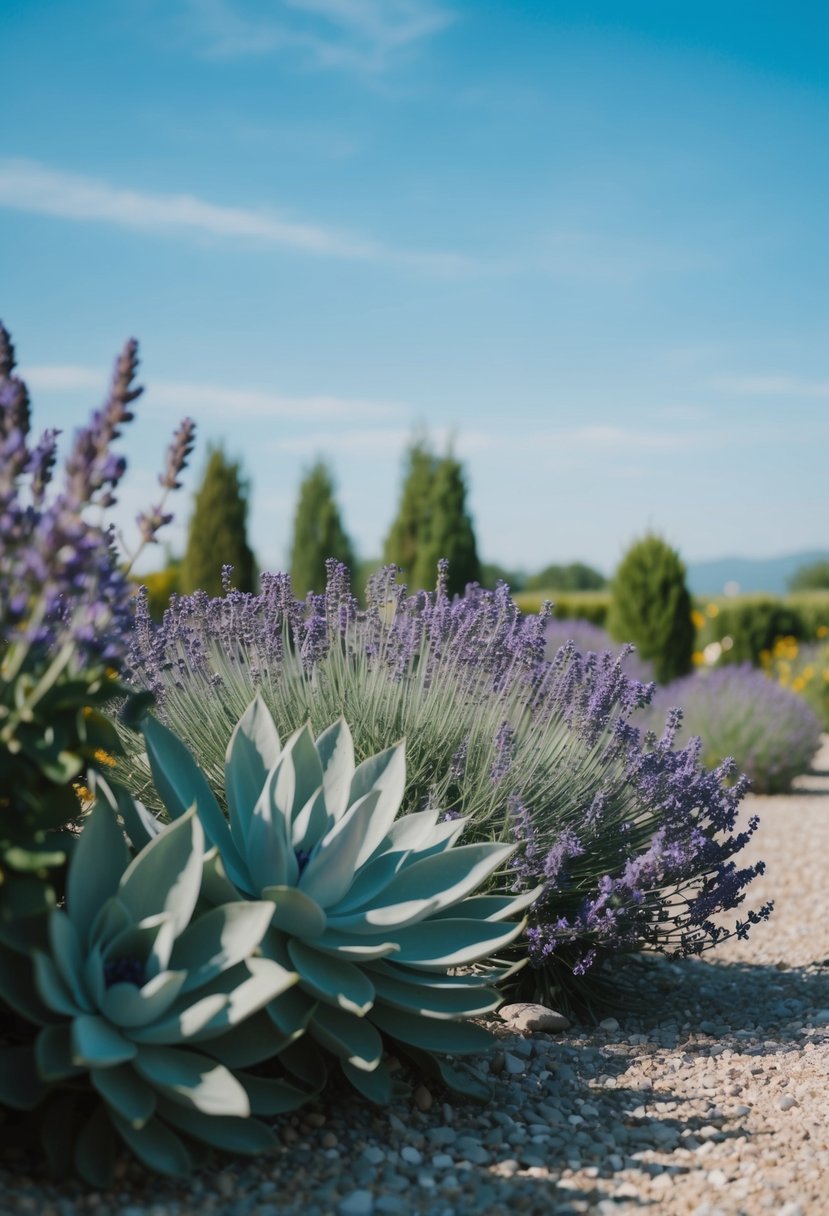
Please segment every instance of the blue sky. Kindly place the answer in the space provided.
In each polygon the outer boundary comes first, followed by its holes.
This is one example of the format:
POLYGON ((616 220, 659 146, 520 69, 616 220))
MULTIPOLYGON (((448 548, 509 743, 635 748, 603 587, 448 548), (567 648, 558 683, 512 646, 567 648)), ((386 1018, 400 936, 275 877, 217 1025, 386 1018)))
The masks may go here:
MULTIPOLYGON (((364 557, 378 553, 396 505, 403 448, 415 427, 428 427, 438 447, 451 440, 465 463, 480 550, 486 559, 530 569, 579 558, 610 572, 630 540, 652 527, 692 559, 730 554, 762 556, 829 544, 829 256, 829 8, 822 2, 520 0, 84 0, 8 0, 3 7, 4 119, 0 150, 0 308, 32 390, 36 425, 72 428, 103 395, 112 359, 128 335, 140 338, 145 393, 127 448, 132 473, 120 507, 126 520, 150 497, 169 431, 185 412, 197 418, 200 444, 188 485, 197 479, 208 439, 223 440, 252 479, 252 540, 263 567, 284 567, 298 482, 317 454, 330 460, 347 529, 364 557)), ((173 541, 180 545, 189 505, 181 495, 173 541)))

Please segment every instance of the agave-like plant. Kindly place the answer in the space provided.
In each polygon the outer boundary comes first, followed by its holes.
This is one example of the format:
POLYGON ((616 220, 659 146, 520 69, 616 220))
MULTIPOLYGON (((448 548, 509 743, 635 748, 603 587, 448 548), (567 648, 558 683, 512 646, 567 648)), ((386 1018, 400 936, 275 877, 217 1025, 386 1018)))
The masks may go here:
POLYGON ((265 1005, 276 1005, 296 982, 297 973, 270 958, 254 957, 270 923, 274 907, 268 901, 231 902, 220 907, 199 903, 205 857, 205 834, 193 807, 164 829, 148 831, 154 838, 132 858, 117 817, 150 819, 123 791, 115 792, 99 778, 96 802, 86 821, 68 872, 66 906, 51 911, 44 947, 33 952, 31 969, 6 967, 2 987, 18 1013, 39 1028, 33 1041, 0 1050, 0 1102, 25 1111, 47 1103, 41 1126, 44 1149, 53 1165, 68 1157, 83 1178, 100 1187, 111 1179, 119 1136, 144 1164, 164 1174, 185 1175, 192 1161, 182 1136, 230 1151, 259 1153, 273 1145, 271 1129, 250 1115, 275 1113, 298 1106, 309 1095, 279 1076, 266 1079, 235 1071, 204 1050, 223 1037, 230 1038, 265 1005), (73 1146, 72 1123, 58 1115, 72 1101, 75 1119, 85 1116, 73 1146))
MULTIPOLYGON (((219 850, 206 880, 206 894, 220 904, 238 898, 272 900, 272 927, 262 943, 263 954, 299 975, 298 989, 290 992, 295 1030, 305 1026, 316 1043, 337 1057, 350 1082, 373 1101, 388 1101, 392 1093, 391 1075, 383 1062, 383 1035, 454 1088, 481 1097, 486 1092, 473 1074, 443 1057, 477 1053, 491 1045, 489 1032, 467 1021, 496 1009, 502 1000, 494 984, 517 968, 490 959, 494 952, 514 941, 526 922, 506 920, 527 907, 538 893, 534 890, 515 896, 472 895, 514 853, 512 844, 478 843, 453 848, 466 822, 459 818, 440 821, 440 811, 433 807, 397 818, 407 780, 403 741, 356 766, 351 731, 342 717, 315 740, 307 724, 282 744, 265 702, 257 695, 233 730, 226 752, 225 785, 228 820, 187 747, 159 721, 148 715, 142 727, 156 788, 173 819, 195 802, 209 841, 219 850)), ((263 1021, 257 1029, 273 1033, 263 1021)))

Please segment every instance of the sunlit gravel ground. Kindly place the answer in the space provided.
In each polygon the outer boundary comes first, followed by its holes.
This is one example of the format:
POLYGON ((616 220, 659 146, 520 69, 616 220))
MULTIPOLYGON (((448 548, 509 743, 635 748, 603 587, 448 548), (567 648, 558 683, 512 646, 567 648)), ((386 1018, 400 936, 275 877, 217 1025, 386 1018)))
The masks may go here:
POLYGON ((146 1177, 127 1162, 113 1194, 88 1193, 74 1183, 51 1187, 14 1160, 0 1176, 0 1213, 28 1212, 41 1216, 86 1212, 102 1216, 181 1216, 187 1213, 268 1216, 294 1211, 305 1216, 431 1213, 435 1216, 464 1216, 468 1213, 670 1213, 821 1216, 829 1210, 829 925, 825 881, 829 860, 829 738, 814 767, 792 795, 748 799, 745 814, 760 813, 762 823, 750 853, 767 861, 768 873, 750 889, 753 906, 773 897, 777 907, 771 921, 754 930, 750 942, 729 942, 704 959, 675 963, 653 958, 632 966, 646 1013, 625 1014, 621 1008, 599 1026, 577 1026, 563 1034, 517 1037, 504 1031, 503 1050, 480 1067, 496 1073, 496 1100, 484 1109, 420 1087, 412 1101, 378 1112, 343 1092, 279 1124, 279 1153, 265 1160, 216 1163, 183 1185, 146 1177))

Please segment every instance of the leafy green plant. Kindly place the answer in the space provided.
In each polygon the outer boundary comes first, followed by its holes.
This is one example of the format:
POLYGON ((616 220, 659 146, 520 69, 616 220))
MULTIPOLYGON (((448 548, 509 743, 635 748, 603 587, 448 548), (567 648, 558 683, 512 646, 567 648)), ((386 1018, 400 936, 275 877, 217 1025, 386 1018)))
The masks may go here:
POLYGON ((325 583, 325 561, 332 553, 353 572, 356 562, 353 547, 343 525, 339 508, 336 501, 333 477, 324 462, 318 460, 304 478, 301 484, 294 518, 291 557, 291 569, 293 582, 303 593, 323 591, 325 583))
POLYGON ((187 545, 179 576, 179 586, 188 591, 204 590, 209 594, 219 594, 223 585, 223 567, 232 566, 236 586, 245 591, 253 591, 257 580, 254 555, 248 542, 247 527, 249 487, 242 474, 240 464, 229 459, 220 446, 209 449, 207 464, 201 484, 195 495, 193 512, 189 523, 187 545))
POLYGON ((607 621, 608 632, 618 641, 634 643, 642 659, 652 661, 657 682, 666 683, 686 674, 691 667, 695 630, 691 618, 692 606, 685 579, 685 568, 677 552, 656 535, 648 535, 630 547, 613 577, 611 603, 607 621))
POLYGON ((266 955, 299 974, 299 994, 292 994, 296 1022, 339 1061, 346 1076, 359 1091, 376 1102, 390 1100, 393 1080, 383 1062, 383 1035, 457 1088, 481 1097, 481 1082, 444 1058, 483 1051, 492 1040, 485 1030, 465 1020, 493 1011, 502 999, 493 984, 517 968, 482 961, 517 938, 526 922, 507 919, 531 904, 538 891, 530 889, 519 896, 473 895, 513 854, 515 845, 479 843, 453 847, 465 824, 460 818, 440 821, 437 807, 397 818, 407 782, 403 742, 356 765, 350 728, 342 717, 315 740, 307 724, 282 744, 263 698, 256 696, 235 727, 226 751, 225 782, 228 822, 187 747, 161 723, 148 716, 142 727, 156 786, 170 815, 177 818, 195 800, 207 835, 222 859, 214 868, 210 888, 214 899, 271 899, 274 922, 262 948, 266 955))
POLYGON ((131 824, 152 822, 145 811, 98 780, 96 804, 88 816, 69 867, 65 907, 52 910, 41 946, 33 950, 30 970, 16 956, 0 955, 6 998, 22 1017, 39 1027, 35 1040, 0 1048, 0 1100, 15 1109, 33 1109, 58 1094, 60 1110, 72 1104, 74 1119, 41 1119, 43 1145, 52 1164, 72 1162, 84 1179, 99 1187, 111 1182, 119 1138, 152 1170, 173 1175, 187 1174, 192 1160, 181 1136, 230 1151, 259 1152, 273 1145, 272 1133, 250 1115, 292 1109, 308 1095, 281 1077, 260 1078, 233 1071, 217 1058, 216 1041, 233 1035, 250 1016, 279 1000, 297 980, 296 973, 271 959, 253 957, 268 928, 273 910, 269 902, 236 901, 198 912, 203 871, 204 833, 193 806, 164 830, 150 829, 152 840, 132 859, 117 814, 131 824))
POLYGON ((701 651, 708 643, 719 642, 722 649, 717 662, 739 665, 749 663, 757 666, 761 664, 764 653, 772 650, 777 639, 783 637, 803 638, 805 631, 802 615, 795 605, 783 600, 766 597, 748 597, 732 602, 719 602, 713 614, 706 610, 705 623, 700 633, 697 645, 701 651))

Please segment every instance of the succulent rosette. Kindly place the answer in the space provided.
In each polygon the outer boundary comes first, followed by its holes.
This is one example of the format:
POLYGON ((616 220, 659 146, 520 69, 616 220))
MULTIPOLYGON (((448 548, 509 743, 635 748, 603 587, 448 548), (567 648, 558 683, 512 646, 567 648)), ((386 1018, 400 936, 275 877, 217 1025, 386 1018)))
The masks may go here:
POLYGON ((538 892, 523 892, 519 897, 473 894, 513 855, 513 844, 481 843, 455 846, 466 821, 446 818, 434 807, 398 817, 406 785, 405 746, 399 743, 357 765, 349 726, 341 717, 315 740, 307 724, 283 744, 265 702, 257 695, 235 727, 226 752, 225 783, 228 819, 185 744, 153 717, 144 719, 143 732, 156 787, 173 819, 195 802, 209 841, 218 851, 205 884, 208 897, 221 904, 232 899, 266 899, 272 902, 272 925, 262 944, 264 955, 299 974, 298 988, 289 994, 295 1019, 318 1045, 338 1058, 350 1082, 374 1101, 387 1101, 392 1093, 391 1075, 383 1062, 384 1036, 456 1087, 482 1097, 480 1081, 446 1058, 487 1050, 492 1036, 469 1020, 495 1010, 502 1000, 494 984, 515 968, 491 959, 518 936, 526 921, 509 919, 529 905, 538 892))
MULTIPOLYGON (((281 1077, 261 1078, 234 1071, 205 1050, 269 1004, 275 1005, 297 981, 297 973, 271 958, 254 957, 272 919, 273 905, 266 901, 235 901, 214 907, 199 902, 205 858, 205 834, 193 807, 160 831, 132 858, 116 813, 132 801, 98 780, 96 802, 86 821, 68 871, 66 906, 50 912, 47 942, 33 952, 31 973, 20 967, 2 978, 10 1005, 39 1028, 34 1043, 5 1047, 0 1054, 0 1100, 13 1107, 31 1110, 46 1099, 75 1097, 84 1120, 75 1139, 65 1119, 43 1118, 44 1147, 52 1161, 71 1143, 75 1169, 96 1186, 110 1180, 120 1137, 144 1164, 164 1174, 186 1174, 192 1162, 186 1139, 236 1152, 258 1152, 273 1146, 272 1132, 251 1115, 276 1113, 299 1105, 308 1095, 281 1077)), ((143 814, 140 807, 131 807, 125 818, 143 814)))

